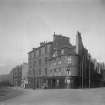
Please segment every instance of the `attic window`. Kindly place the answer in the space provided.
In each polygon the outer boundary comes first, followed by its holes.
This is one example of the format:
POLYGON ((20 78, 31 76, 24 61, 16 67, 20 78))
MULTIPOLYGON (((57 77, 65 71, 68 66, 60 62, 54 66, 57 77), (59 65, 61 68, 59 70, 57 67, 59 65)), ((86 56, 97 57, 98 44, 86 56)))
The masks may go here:
POLYGON ((53 57, 56 57, 57 55, 57 51, 55 51, 53 55, 53 57))

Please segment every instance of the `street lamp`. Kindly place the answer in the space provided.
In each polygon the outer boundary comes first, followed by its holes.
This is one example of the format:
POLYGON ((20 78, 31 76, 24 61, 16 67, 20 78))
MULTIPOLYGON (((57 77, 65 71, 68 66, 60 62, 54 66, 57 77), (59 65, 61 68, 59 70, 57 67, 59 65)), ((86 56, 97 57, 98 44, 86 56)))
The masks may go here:
POLYGON ((91 72, 90 74, 91 67, 90 56, 89 57, 89 87, 90 89, 91 79, 90 81, 91 77, 91 72))
POLYGON ((90 88, 91 80, 91 70, 90 72, 91 68, 91 64, 90 57, 92 56, 88 55, 89 65, 89 82, 88 80, 89 84, 89 88, 90 88))
POLYGON ((69 88, 70 81, 70 77, 68 76, 71 76, 70 68, 70 64, 69 66, 68 64, 67 68, 66 72, 67 70, 67 75, 66 79, 67 83, 67 88, 69 88))

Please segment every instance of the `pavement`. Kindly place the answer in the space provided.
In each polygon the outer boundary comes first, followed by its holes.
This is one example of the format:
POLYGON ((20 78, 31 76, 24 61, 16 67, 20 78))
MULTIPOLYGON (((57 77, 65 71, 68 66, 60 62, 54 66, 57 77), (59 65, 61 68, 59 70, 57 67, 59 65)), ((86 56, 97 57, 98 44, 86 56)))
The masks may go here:
POLYGON ((105 105, 105 88, 98 88, 94 89, 44 89, 46 90, 42 89, 33 90, 29 89, 20 89, 20 91, 24 91, 23 94, 19 95, 15 97, 13 97, 7 100, 0 102, 0 105, 105 105))
POLYGON ((14 88, 8 87, 3 87, 1 88, 0 89, 0 102, 3 101, 13 98, 19 95, 19 96, 23 94, 25 92, 23 90, 18 88, 19 89, 12 87, 14 88))

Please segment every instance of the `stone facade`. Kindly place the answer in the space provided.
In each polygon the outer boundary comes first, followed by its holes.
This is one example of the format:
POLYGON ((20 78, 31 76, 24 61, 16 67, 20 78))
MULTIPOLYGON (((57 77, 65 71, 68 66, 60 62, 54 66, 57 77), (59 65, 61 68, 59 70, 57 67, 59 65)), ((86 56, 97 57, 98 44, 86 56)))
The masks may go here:
POLYGON ((11 71, 9 75, 10 75, 10 84, 14 86, 21 86, 22 74, 22 66, 18 65, 19 66, 14 67, 11 71))
POLYGON ((33 50, 28 53, 28 64, 25 64, 19 65, 12 69, 10 73, 10 81, 11 85, 16 86, 21 86, 25 84, 27 84, 27 87, 30 88, 36 89, 37 88, 88 88, 101 86, 105 86, 105 77, 104 79, 105 73, 105 64, 101 64, 96 61, 97 60, 92 59, 91 55, 89 54, 87 49, 85 48, 84 47, 82 40, 81 33, 79 32, 77 32, 76 39, 76 44, 74 45, 71 44, 70 39, 69 37, 66 37, 62 35, 58 35, 54 33, 53 37, 53 41, 49 42, 41 42, 39 47, 31 49, 33 50))
POLYGON ((42 42, 44 43, 40 43, 40 47, 36 48, 35 48, 30 52, 27 54, 29 55, 28 58, 29 71, 29 74, 28 79, 29 77, 28 81, 29 79, 29 84, 31 88, 39 88, 41 87, 42 79, 40 78, 44 77, 43 78, 47 76, 48 66, 48 61, 51 55, 52 46, 52 42, 46 43, 48 42, 42 42))
POLYGON ((28 85, 28 77, 27 79, 28 73, 28 64, 26 63, 22 63, 24 64, 18 65, 11 70, 9 74, 9 81, 12 86, 22 87, 26 87, 25 86, 24 81, 26 84, 26 80, 28 85), (24 85, 24 86, 23 86, 23 85, 24 85))
MULTIPOLYGON (((53 41, 51 42, 42 42, 38 48, 33 48, 33 50, 28 53, 28 63, 29 67, 28 76, 28 80, 30 88, 45 88, 43 87, 52 88, 71 88, 78 87, 80 82, 80 76, 79 59, 79 54, 76 53, 77 49, 78 51, 78 53, 81 49, 79 44, 77 48, 77 42, 75 47, 70 43, 70 39, 71 38, 60 35, 53 34, 53 41), (78 79, 78 82, 74 82, 77 81, 78 79)), ((80 43, 79 41, 81 41, 81 37, 79 33, 78 32, 79 40, 78 38, 78 43, 80 43)))
POLYGON ((80 76, 78 68, 79 68, 78 61, 78 56, 74 55, 61 55, 63 56, 56 57, 51 59, 49 62, 48 78, 48 87, 52 88, 51 87, 53 83, 53 88, 65 88, 63 87, 67 88, 68 87, 67 83, 68 79, 70 82, 69 87, 73 88, 75 84, 76 87, 76 83, 73 82, 77 79, 79 80, 79 76, 80 76), (59 84, 56 82, 59 81, 59 84))

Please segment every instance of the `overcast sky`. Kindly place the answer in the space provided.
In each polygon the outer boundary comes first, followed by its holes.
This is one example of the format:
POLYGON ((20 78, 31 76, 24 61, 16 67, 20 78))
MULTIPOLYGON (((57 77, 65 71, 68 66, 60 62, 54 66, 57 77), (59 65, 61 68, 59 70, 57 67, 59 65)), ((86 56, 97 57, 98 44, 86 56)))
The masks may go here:
POLYGON ((79 30, 82 34, 83 41, 84 45, 88 49, 92 56, 93 57, 102 62, 103 60, 105 63, 105 4, 104 0, 51 0, 0 0, 0 74, 8 73, 11 69, 13 67, 18 64, 29 61, 26 59, 28 58, 27 54, 33 47, 37 47, 41 41, 49 41, 53 39, 53 33, 60 34, 70 37, 71 43, 75 44, 76 31, 79 30))

